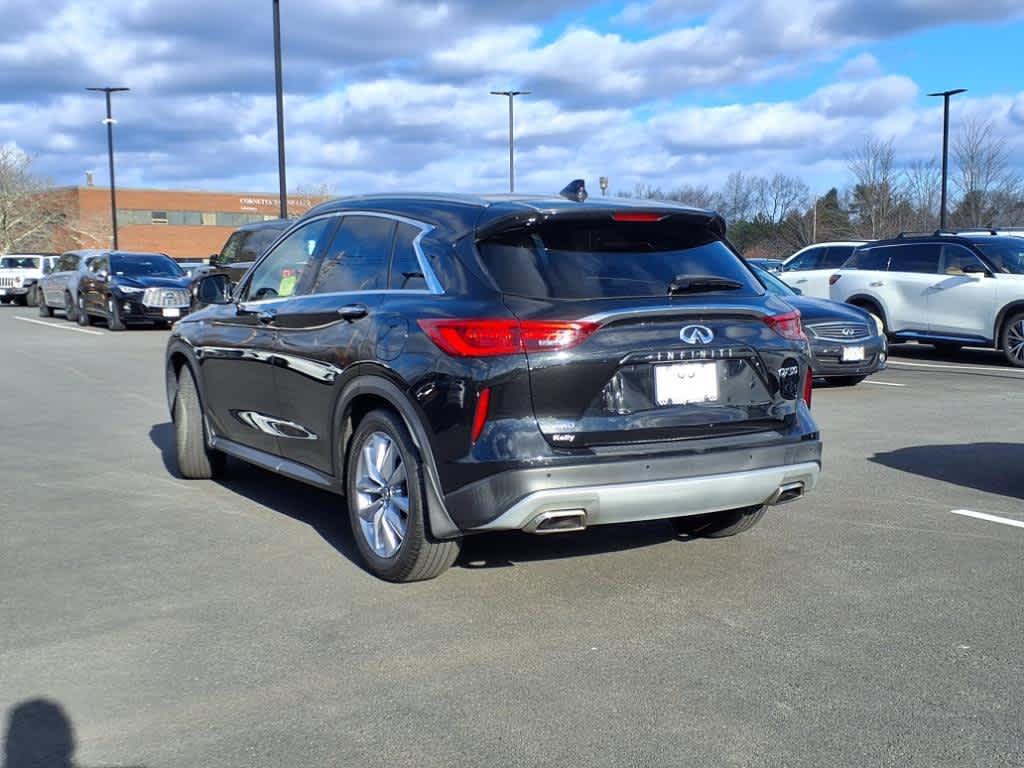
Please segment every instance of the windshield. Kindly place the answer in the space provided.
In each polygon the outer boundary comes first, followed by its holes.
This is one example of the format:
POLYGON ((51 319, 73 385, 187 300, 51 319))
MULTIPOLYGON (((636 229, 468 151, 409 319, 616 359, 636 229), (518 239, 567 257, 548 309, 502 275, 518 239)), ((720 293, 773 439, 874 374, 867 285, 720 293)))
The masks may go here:
POLYGON ((39 257, 11 256, 0 258, 0 268, 7 269, 39 269, 40 261, 39 257))
POLYGON ((998 270, 1005 273, 1024 275, 1024 238, 1003 238, 981 242, 975 241, 974 243, 998 270))
POLYGON ((138 254, 129 256, 123 255, 111 255, 111 271, 113 275, 127 277, 141 277, 145 276, 160 277, 182 277, 184 273, 177 263, 167 256, 157 254, 147 255, 138 254))
POLYGON ((579 219, 553 219, 538 225, 504 231, 478 244, 480 259, 502 292, 535 298, 564 299, 585 299, 668 296, 672 285, 699 285, 701 292, 727 291, 732 295, 760 295, 760 288, 740 260, 721 239, 703 227, 688 222, 668 221, 642 222, 609 220, 579 219))
POLYGON ((793 289, 782 281, 767 271, 755 265, 750 266, 769 292, 775 295, 785 297, 789 297, 797 295, 793 289))

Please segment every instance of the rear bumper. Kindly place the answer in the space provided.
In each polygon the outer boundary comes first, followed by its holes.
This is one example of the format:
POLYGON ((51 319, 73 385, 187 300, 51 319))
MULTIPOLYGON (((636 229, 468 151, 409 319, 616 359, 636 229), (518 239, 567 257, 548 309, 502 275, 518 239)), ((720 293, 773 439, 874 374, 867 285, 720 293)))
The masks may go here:
POLYGON ((447 495, 445 504, 454 522, 465 531, 518 530, 533 531, 554 513, 582 510, 584 526, 677 517, 778 502, 779 489, 791 487, 805 493, 815 487, 820 470, 821 444, 815 434, 812 439, 781 445, 616 461, 604 461, 560 467, 510 470, 472 484, 447 495))

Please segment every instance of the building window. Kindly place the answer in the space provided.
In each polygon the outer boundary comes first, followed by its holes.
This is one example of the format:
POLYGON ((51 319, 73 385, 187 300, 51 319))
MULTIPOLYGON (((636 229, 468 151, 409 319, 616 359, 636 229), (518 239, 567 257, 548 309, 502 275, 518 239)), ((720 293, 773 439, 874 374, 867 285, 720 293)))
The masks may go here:
POLYGON ((204 226, 216 226, 216 213, 212 212, 201 212, 201 224, 204 226))
POLYGON ((151 214, 151 223, 156 224, 169 224, 168 213, 165 211, 153 211, 151 214))

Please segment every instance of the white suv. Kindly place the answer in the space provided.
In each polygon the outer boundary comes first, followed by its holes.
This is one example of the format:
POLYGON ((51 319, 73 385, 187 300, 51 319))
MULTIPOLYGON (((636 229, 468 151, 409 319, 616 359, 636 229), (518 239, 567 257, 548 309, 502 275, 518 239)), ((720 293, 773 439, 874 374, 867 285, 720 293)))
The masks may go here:
POLYGON ((798 289, 803 295, 819 298, 829 298, 829 278, 851 255, 858 246, 863 245, 865 241, 844 241, 820 243, 805 247, 784 261, 781 277, 790 287, 798 289))
POLYGON ((37 296, 36 287, 40 279, 52 269, 56 257, 52 255, 36 254, 9 254, 0 258, 0 303, 6 304, 10 302, 21 305, 35 305, 37 296))
POLYGON ((892 341, 917 340, 949 352, 964 346, 994 347, 1002 350, 1010 363, 1024 368, 1024 238, 981 234, 936 234, 925 236, 903 236, 862 246, 831 279, 831 298, 861 307, 881 317, 892 341))

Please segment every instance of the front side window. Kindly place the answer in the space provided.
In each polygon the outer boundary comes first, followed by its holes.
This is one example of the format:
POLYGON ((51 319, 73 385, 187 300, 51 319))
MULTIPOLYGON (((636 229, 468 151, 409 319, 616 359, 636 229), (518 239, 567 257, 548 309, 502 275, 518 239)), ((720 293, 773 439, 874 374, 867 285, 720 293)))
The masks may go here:
POLYGON ((399 223, 395 234, 394 247, 390 271, 389 288, 400 290, 424 290, 428 288, 426 280, 416 254, 414 243, 421 233, 420 228, 404 223, 399 223))
POLYGON ((763 289, 737 255, 716 235, 703 227, 671 220, 650 222, 555 219, 534 226, 524 226, 504 231, 478 243, 478 251, 483 265, 502 292, 534 298, 557 299, 587 299, 666 296, 677 285, 705 282, 711 287, 700 292, 726 291, 731 295, 760 295, 763 289))
POLYGON ((394 220, 388 218, 356 215, 347 215, 343 220, 320 269, 313 292, 318 293, 345 292, 385 289, 396 224, 394 220))
POLYGON ((311 273, 310 268, 335 222, 335 218, 327 217, 310 222, 294 231, 277 245, 255 268, 242 297, 243 301, 253 301, 287 297, 306 292, 311 273))
POLYGON ((967 249, 959 245, 943 245, 942 254, 941 273, 948 275, 962 275, 967 273, 967 268, 973 268, 976 273, 978 269, 985 270, 984 266, 979 258, 967 249))
POLYGON ((244 233, 236 232, 229 237, 222 250, 218 258, 218 264, 223 265, 229 265, 239 260, 238 255, 244 233))
POLYGON ((57 266, 57 271, 64 272, 73 271, 77 270, 78 258, 75 254, 64 254, 61 258, 57 266))
POLYGON ((1012 274, 1024 275, 1024 238, 1009 237, 983 242, 974 243, 999 271, 1012 274))
POLYGON ((110 272, 110 266, 107 257, 103 256, 92 259, 89 263, 89 270, 94 274, 98 274, 102 272, 109 274, 110 272))
POLYGON ((784 267, 784 271, 804 271, 818 269, 820 265, 825 252, 825 248, 812 248, 800 254, 790 261, 784 267))
POLYGON ((930 274, 937 274, 939 270, 940 247, 938 243, 916 243, 897 246, 890 249, 889 272, 898 272, 930 274))

